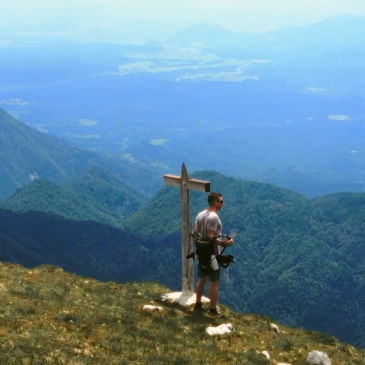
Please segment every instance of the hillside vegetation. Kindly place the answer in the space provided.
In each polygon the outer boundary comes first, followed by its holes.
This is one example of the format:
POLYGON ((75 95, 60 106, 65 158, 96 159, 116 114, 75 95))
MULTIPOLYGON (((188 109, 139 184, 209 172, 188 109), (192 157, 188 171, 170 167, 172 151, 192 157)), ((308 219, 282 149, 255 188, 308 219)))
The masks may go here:
POLYGON ((303 329, 289 328, 279 325, 279 333, 270 332, 269 327, 273 320, 268 317, 230 311, 229 307, 222 307, 222 311, 227 315, 227 320, 208 318, 202 315, 194 315, 191 308, 162 302, 157 304, 164 309, 160 312, 147 313, 141 309, 162 293, 166 293, 168 289, 156 283, 140 282, 118 284, 114 282, 102 283, 90 278, 70 274, 55 266, 43 265, 30 270, 11 264, 0 264, 0 314, 1 318, 0 327, 1 364, 104 364, 127 365, 154 364, 195 365, 216 364, 267 365, 282 362, 298 365, 304 365, 309 352, 316 350, 325 351, 334 365, 365 364, 365 352, 343 343, 328 335, 303 329), (213 337, 206 334, 206 328, 228 322, 232 324, 234 331, 229 334, 213 337), (270 359, 264 357, 261 351, 268 351, 270 359))
POLYGON ((86 222, 73 221, 62 217, 35 212, 23 213, 17 213, 0 209, 0 258, 5 261, 18 263, 27 267, 32 267, 43 264, 50 264, 57 265, 71 272, 96 278, 100 280, 115 280, 120 282, 150 278, 157 278, 158 261, 150 255, 147 247, 148 241, 108 225, 90 221, 86 222))
POLYGON ((36 177, 44 178, 56 183, 64 182, 78 175, 90 164, 102 167, 116 176, 126 183, 139 190, 148 196, 152 196, 161 185, 161 178, 152 169, 123 160, 82 150, 62 144, 58 139, 33 129, 15 119, 0 108, 0 201, 10 196, 17 189, 27 184, 36 177))
POLYGON ((139 210, 147 199, 144 195, 128 186, 109 173, 96 166, 88 166, 80 175, 65 184, 57 185, 45 179, 37 179, 20 189, 1 205, 2 208, 18 212, 41 212, 64 217, 68 219, 82 221, 95 221, 111 225, 116 225, 122 220, 139 210))

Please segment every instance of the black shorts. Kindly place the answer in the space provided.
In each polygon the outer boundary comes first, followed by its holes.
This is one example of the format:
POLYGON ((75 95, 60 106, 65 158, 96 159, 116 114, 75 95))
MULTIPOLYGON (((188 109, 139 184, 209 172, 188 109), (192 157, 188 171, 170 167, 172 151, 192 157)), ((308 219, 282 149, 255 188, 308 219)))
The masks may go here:
POLYGON ((220 279, 220 268, 217 270, 212 270, 210 267, 206 268, 202 268, 198 263, 198 268, 197 273, 199 278, 203 278, 208 277, 210 281, 211 283, 220 279))

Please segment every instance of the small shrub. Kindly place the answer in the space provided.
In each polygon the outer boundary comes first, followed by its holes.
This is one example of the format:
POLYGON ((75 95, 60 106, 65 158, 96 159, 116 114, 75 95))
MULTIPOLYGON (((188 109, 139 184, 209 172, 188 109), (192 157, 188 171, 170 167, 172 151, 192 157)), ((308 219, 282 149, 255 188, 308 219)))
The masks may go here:
POLYGON ((288 352, 288 351, 292 350, 294 345, 293 342, 286 338, 277 336, 274 345, 279 350, 288 352))
POLYGON ((316 332, 312 332, 310 336, 311 340, 320 344, 331 346, 336 346, 336 339, 335 337, 325 333, 316 332))

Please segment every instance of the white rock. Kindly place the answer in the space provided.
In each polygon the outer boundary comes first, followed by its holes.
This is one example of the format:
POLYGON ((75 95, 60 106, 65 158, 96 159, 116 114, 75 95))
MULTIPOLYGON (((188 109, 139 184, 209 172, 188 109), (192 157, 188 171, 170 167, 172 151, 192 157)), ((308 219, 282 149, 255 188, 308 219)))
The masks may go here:
POLYGON ((329 359, 327 354, 323 352, 315 350, 310 353, 309 354, 307 359, 306 362, 310 364, 323 365, 331 365, 331 361, 329 359))
POLYGON ((270 356, 268 352, 266 351, 262 351, 261 354, 263 355, 268 359, 270 359, 270 356))
POLYGON ((144 305, 143 308, 144 311, 154 312, 157 311, 163 311, 163 308, 158 306, 150 305, 144 305))
POLYGON ((279 333, 280 331, 277 325, 272 323, 270 325, 270 330, 276 333, 279 333))
MULTIPOLYGON (((187 306, 195 304, 196 300, 196 294, 192 291, 188 291, 184 292, 174 292, 159 296, 161 301, 167 300, 172 303, 176 303, 183 306, 187 306)), ((203 296, 201 299, 202 304, 203 303, 209 303, 210 301, 209 299, 203 296)))
POLYGON ((284 363, 278 363, 275 365, 290 365, 292 364, 284 363))
POLYGON ((233 328, 232 324, 228 323, 227 324, 223 324, 217 327, 207 327, 206 330, 207 334, 211 336, 216 335, 221 335, 232 332, 233 330, 233 328))

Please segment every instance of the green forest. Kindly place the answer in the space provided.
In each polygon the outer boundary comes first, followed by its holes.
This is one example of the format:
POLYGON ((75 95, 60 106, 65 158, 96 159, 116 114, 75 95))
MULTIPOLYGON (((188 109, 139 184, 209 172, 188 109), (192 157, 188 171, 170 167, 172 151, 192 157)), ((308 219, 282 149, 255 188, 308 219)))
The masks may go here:
POLYGON ((45 179, 36 179, 23 188, 19 189, 8 199, 1 205, 5 209, 9 209, 20 212, 40 212, 60 216, 71 220, 86 221, 95 221, 115 226, 122 220, 128 217, 139 210, 148 200, 147 196, 141 192, 134 189, 123 183, 114 176, 97 166, 90 165, 79 175, 66 183, 58 185, 45 179))
MULTIPOLYGON (((365 347, 364 314, 365 247, 364 243, 365 193, 345 193, 333 194, 310 200, 296 193, 272 185, 230 178, 214 171, 202 171, 194 174, 196 178, 211 181, 211 190, 222 192, 224 205, 220 213, 224 233, 236 232, 235 243, 225 251, 234 255, 236 262, 222 273, 220 286, 219 301, 238 311, 268 315, 289 326, 307 328, 329 333, 342 340, 361 347, 365 347)), ((164 187, 148 202, 140 200, 140 208, 125 218, 117 219, 107 191, 113 196, 128 194, 112 188, 114 180, 110 178, 102 180, 100 170, 95 169, 78 179, 85 182, 88 187, 75 188, 60 186, 60 191, 49 200, 55 208, 46 211, 46 201, 40 197, 49 194, 53 187, 46 181, 30 184, 37 188, 38 199, 26 198, 29 186, 19 191, 5 202, 0 213, 0 256, 4 261, 15 262, 30 267, 44 263, 58 265, 68 271, 102 280, 114 280, 121 282, 140 280, 156 281, 173 290, 181 290, 180 264, 181 260, 180 229, 180 193, 178 188, 164 187), (88 200, 82 198, 83 192, 91 190, 95 181, 95 194, 88 200), (65 204, 68 195, 70 202, 65 204)), ((207 206, 207 194, 190 191, 190 218, 192 223, 197 212, 207 206)), ((134 194, 128 191, 130 200, 134 194)))

